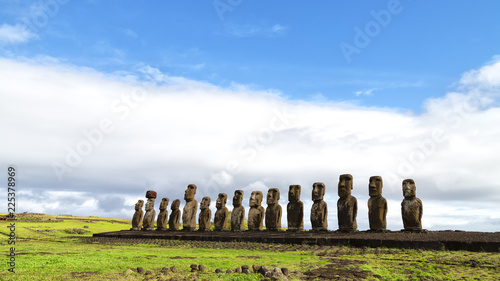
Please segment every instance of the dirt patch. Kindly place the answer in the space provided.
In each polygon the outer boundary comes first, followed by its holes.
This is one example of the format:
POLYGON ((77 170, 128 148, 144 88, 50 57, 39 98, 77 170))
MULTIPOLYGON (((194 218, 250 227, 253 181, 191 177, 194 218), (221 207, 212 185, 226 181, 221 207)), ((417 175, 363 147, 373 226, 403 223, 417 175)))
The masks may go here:
POLYGON ((170 259, 196 259, 196 257, 185 257, 178 256, 174 257, 170 257, 170 259))
POLYGON ((310 270, 305 272, 301 280, 337 280, 341 279, 356 280, 364 280, 369 277, 373 276, 372 272, 363 270, 359 268, 358 264, 362 264, 367 262, 354 261, 343 259, 329 259, 330 264, 316 269, 310 270))
POLYGON ((262 257, 258 256, 238 256, 235 258, 250 259, 259 259, 262 257))
POLYGON ((95 275, 97 275, 100 273, 96 271, 94 272, 71 272, 71 276, 74 278, 84 278, 89 277, 89 278, 95 275))

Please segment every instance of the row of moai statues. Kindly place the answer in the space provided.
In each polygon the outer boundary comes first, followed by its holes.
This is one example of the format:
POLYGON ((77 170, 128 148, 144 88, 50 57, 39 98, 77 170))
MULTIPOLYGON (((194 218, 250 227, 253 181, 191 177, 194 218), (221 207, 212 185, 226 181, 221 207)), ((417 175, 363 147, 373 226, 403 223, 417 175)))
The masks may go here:
MULTIPOLYGON (((248 231, 263 230, 265 221, 266 230, 277 231, 282 230, 281 223, 282 209, 278 202, 280 198, 280 191, 276 188, 270 188, 267 194, 267 208, 262 207, 263 193, 259 191, 252 191, 249 202, 248 231)), ((353 177, 349 173, 339 176, 337 210, 339 232, 352 232, 357 231, 357 200, 351 193, 353 186, 353 177)), ((369 187, 368 214, 370 231, 386 231, 387 200, 382 196, 383 183, 381 176, 372 176, 369 181, 369 187)), ((422 231, 421 221, 423 210, 422 201, 416 197, 416 189, 415 182, 411 179, 405 179, 402 183, 404 199, 401 204, 403 224, 406 231, 422 231)), ((311 210, 310 219, 313 231, 328 231, 327 215, 328 213, 327 204, 323 199, 325 192, 325 184, 318 182, 313 184, 312 196, 313 204, 311 210)), ((301 185, 290 185, 288 194, 287 219, 289 231, 303 231, 303 204, 300 200, 301 185)), ((147 213, 143 216, 142 208, 144 201, 140 200, 136 203, 131 230, 154 230, 154 220, 155 216, 154 203, 156 192, 150 190, 145 194, 148 199, 145 209, 147 213)), ((167 206, 169 202, 169 198, 163 198, 159 208, 160 212, 157 219, 157 230, 167 230, 167 223, 170 230, 179 230, 181 213, 179 209, 180 203, 179 199, 174 200, 171 206, 172 212, 168 218, 167 206)), ((196 231, 196 216, 198 204, 195 198, 197 187, 193 184, 189 184, 185 192, 184 199, 186 203, 182 212, 183 231, 196 231)), ((231 216, 231 231, 244 231, 245 208, 242 204, 244 191, 236 190, 233 197, 233 208, 231 216)), ((217 210, 214 217, 214 231, 228 231, 228 221, 227 194, 219 193, 216 203, 217 210)), ((211 211, 209 207, 211 202, 210 197, 203 197, 200 207, 198 226, 198 231, 210 231, 211 211)))

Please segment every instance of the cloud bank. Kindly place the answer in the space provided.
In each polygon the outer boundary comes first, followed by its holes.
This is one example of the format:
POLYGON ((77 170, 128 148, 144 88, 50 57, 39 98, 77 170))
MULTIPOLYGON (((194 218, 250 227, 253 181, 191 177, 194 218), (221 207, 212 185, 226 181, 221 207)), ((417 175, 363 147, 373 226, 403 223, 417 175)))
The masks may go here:
MULTIPOLYGON (((395 109, 361 107, 350 103, 291 101, 274 91, 258 91, 243 85, 222 88, 206 83, 166 75, 150 67, 143 68, 141 73, 108 74, 64 64, 56 60, 0 59, 0 132, 3 137, 0 152, 3 167, 13 164, 18 168, 18 209, 22 211, 131 218, 136 200, 143 199, 147 189, 156 189, 160 198, 182 199, 186 185, 193 183, 198 186, 197 199, 207 196, 211 197, 213 213, 217 194, 223 192, 231 197, 236 189, 244 190, 244 203, 247 208, 251 191, 279 188, 281 192, 280 204, 286 209, 288 185, 301 184, 305 211, 304 220, 306 228, 310 227, 311 190, 313 182, 324 182, 327 188, 325 199, 329 208, 329 229, 337 229, 336 209, 338 176, 347 172, 354 176, 354 195, 358 200, 358 226, 360 230, 368 229, 367 208, 369 176, 380 175, 384 180, 384 196, 389 201, 388 228, 394 230, 402 229, 400 205, 402 199, 401 182, 406 178, 414 178, 417 188, 417 195, 424 203, 423 227, 429 229, 457 229, 487 231, 498 231, 500 222, 500 192, 497 178, 500 160, 496 152, 500 150, 500 109, 498 105, 500 62, 493 62, 464 74, 458 81, 454 91, 426 102, 422 114, 417 115, 395 109)), ((286 227, 286 211, 282 223, 286 227)))

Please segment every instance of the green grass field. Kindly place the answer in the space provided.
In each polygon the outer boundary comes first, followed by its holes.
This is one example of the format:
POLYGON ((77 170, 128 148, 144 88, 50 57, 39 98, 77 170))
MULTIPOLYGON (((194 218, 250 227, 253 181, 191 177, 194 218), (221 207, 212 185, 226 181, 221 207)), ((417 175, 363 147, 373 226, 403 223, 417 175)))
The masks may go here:
POLYGON ((215 273, 215 269, 220 268, 225 271, 244 265, 265 265, 270 268, 289 268, 289 280, 334 280, 342 277, 359 280, 500 280, 500 253, 452 251, 438 251, 311 246, 307 245, 283 245, 252 243, 182 241, 160 240, 124 240, 120 242, 116 239, 107 240, 81 239, 73 237, 91 237, 93 233, 130 229, 130 220, 109 218, 38 215, 19 215, 16 224, 16 262, 15 273, 9 272, 9 249, 8 240, 9 230, 7 226, 12 222, 0 221, 0 229, 3 258, 0 280, 143 280, 147 277, 163 280, 167 280, 171 278, 209 280, 261 280, 262 274, 236 274, 215 273), (125 274, 125 270, 139 267, 152 271, 152 275, 147 276, 137 273, 125 274), (205 272, 190 273, 190 264, 201 264, 205 266, 205 272), (177 267, 177 272, 159 276, 162 267, 177 267))

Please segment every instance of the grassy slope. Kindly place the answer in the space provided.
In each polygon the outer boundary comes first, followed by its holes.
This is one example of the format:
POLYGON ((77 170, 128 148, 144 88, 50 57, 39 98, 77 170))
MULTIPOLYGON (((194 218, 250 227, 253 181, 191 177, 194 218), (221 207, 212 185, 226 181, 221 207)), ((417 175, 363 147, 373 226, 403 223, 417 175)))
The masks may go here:
POLYGON ((257 274, 244 275, 214 274, 215 268, 233 269, 239 266, 256 264, 271 267, 287 267, 292 272, 291 279, 303 277, 305 271, 317 269, 328 269, 333 276, 345 273, 366 271, 370 280, 375 277, 386 280, 418 280, 422 278, 432 280, 449 280, 478 278, 482 280, 500 280, 500 253, 485 253, 383 249, 363 249, 343 247, 333 247, 301 246, 300 249, 285 246, 264 244, 173 241, 161 241, 162 244, 126 244, 84 243, 79 239, 67 238, 71 236, 90 236, 94 233, 130 229, 130 220, 90 217, 54 216, 19 216, 16 225, 16 274, 8 273, 7 256, 10 247, 7 243, 8 222, 0 221, 0 235, 5 238, 0 240, 5 261, 0 272, 0 280, 141 280, 145 278, 135 273, 125 276, 126 269, 140 266, 157 274, 161 268, 175 266, 179 272, 168 277, 190 277, 189 264, 204 264, 207 273, 201 274, 200 279, 219 280, 260 280, 261 276, 257 274), (82 234, 74 234, 82 231, 89 231, 82 234))

